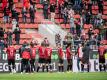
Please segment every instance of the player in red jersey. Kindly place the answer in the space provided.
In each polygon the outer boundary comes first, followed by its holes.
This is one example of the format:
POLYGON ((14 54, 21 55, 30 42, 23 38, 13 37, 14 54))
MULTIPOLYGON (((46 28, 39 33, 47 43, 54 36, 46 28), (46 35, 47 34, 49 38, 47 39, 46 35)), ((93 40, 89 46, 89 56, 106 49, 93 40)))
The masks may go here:
POLYGON ((68 44, 66 48, 66 56, 68 64, 67 67, 67 71, 71 71, 72 69, 72 63, 73 65, 72 60, 73 55, 71 51, 71 44, 68 44))
POLYGON ((53 49, 49 47, 49 44, 47 44, 44 52, 45 54, 46 67, 47 73, 48 71, 48 66, 50 69, 50 71, 52 71, 51 60, 52 50, 53 49))
POLYGON ((30 64, 29 66, 30 62, 29 62, 31 58, 31 50, 29 46, 24 47, 26 48, 21 49, 21 59, 22 57, 21 66, 21 72, 22 74, 24 70, 26 73, 30 72, 30 64))
POLYGON ((8 63, 9 71, 13 73, 17 72, 15 70, 15 58, 16 50, 12 44, 9 48, 8 46, 6 53, 7 51, 8 63), (12 64, 12 68, 11 66, 12 64))
POLYGON ((98 50, 99 56, 99 70, 102 71, 106 71, 105 59, 105 55, 107 51, 104 47, 105 46, 100 45, 102 46, 99 46, 98 50), (103 70, 102 68, 103 66, 103 70))
POLYGON ((35 70, 35 62, 36 54, 37 46, 36 48, 37 43, 35 46, 33 42, 30 43, 31 54, 31 58, 30 62, 31 68, 31 72, 34 72, 35 70))
POLYGON ((63 71, 62 72, 64 71, 63 62, 64 57, 63 59, 64 56, 64 53, 62 48, 60 44, 58 44, 58 53, 59 63, 59 67, 58 65, 59 72, 63 71))
POLYGON ((39 61, 38 62, 37 73, 39 70, 41 66, 42 68, 42 72, 44 72, 45 64, 45 52, 44 54, 45 48, 45 44, 42 42, 40 47, 38 49, 39 61))

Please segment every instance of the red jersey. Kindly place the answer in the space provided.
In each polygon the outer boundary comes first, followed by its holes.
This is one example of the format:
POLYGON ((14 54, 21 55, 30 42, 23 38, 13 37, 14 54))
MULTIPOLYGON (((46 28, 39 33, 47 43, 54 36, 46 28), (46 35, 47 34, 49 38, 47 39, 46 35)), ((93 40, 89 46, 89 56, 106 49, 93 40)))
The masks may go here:
POLYGON ((23 2, 23 6, 27 8, 29 8, 29 0, 24 0, 23 2))
POLYGON ((60 4, 64 3, 64 0, 58 0, 58 4, 60 4))
POLYGON ((67 59, 71 59, 71 55, 72 56, 70 48, 67 48, 66 51, 66 55, 67 59))
POLYGON ((99 52, 99 56, 104 56, 104 52, 105 50, 104 46, 100 46, 102 47, 99 47, 98 52, 99 52))
POLYGON ((63 49, 61 48, 58 49, 58 54, 59 58, 63 59, 63 49))
POLYGON ((32 47, 34 48, 31 47, 31 57, 33 59, 35 59, 36 55, 36 47, 32 47))
POLYGON ((8 59, 15 59, 15 57, 16 49, 13 47, 8 47, 6 52, 7 52, 8 59))
POLYGON ((2 9, 3 11, 6 6, 7 6, 8 2, 7 0, 2 0, 2 9))
POLYGON ((39 58, 45 58, 45 52, 44 54, 45 48, 41 46, 38 48, 39 58))
POLYGON ((45 48, 44 54, 45 52, 45 58, 47 59, 51 59, 52 51, 52 49, 50 48, 45 48))
POLYGON ((30 59, 31 57, 30 49, 25 49, 22 53, 22 58, 25 59, 30 59))

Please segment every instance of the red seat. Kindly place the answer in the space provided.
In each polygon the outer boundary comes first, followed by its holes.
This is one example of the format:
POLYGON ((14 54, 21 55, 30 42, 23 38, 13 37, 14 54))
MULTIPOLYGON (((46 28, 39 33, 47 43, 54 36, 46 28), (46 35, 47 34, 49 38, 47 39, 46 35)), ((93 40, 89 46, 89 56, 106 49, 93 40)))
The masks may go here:
POLYGON ((93 11, 94 10, 98 10, 98 6, 92 6, 93 11))
POLYGON ((107 5, 107 1, 104 1, 103 4, 106 5, 107 5))
POLYGON ((36 7, 41 9, 42 8, 43 8, 42 4, 36 4, 36 7))
POLYGON ((107 15, 107 10, 105 10, 104 9, 103 14, 107 15))
POLYGON ((99 11, 97 10, 92 10, 92 14, 93 14, 97 15, 99 11))
POLYGON ((94 32, 95 33, 99 34, 99 30, 97 29, 95 29, 94 32))
POLYGON ((103 19, 107 20, 107 15, 102 15, 102 19, 103 19))
POLYGON ((88 29, 93 26, 91 25, 93 24, 84 24, 84 29, 88 29))
POLYGON ((18 0, 13 0, 15 4, 16 2, 17 4, 18 0))
POLYGON ((63 28, 70 29, 70 24, 66 24, 65 26, 65 24, 61 24, 62 29, 63 28))
POLYGON ((103 9, 106 10, 107 10, 107 6, 103 6, 103 9))
POLYGON ((36 0, 36 3, 40 3, 40 0, 36 0))
POLYGON ((78 14, 77 14, 73 16, 75 17, 73 18, 80 19, 80 15, 78 14))

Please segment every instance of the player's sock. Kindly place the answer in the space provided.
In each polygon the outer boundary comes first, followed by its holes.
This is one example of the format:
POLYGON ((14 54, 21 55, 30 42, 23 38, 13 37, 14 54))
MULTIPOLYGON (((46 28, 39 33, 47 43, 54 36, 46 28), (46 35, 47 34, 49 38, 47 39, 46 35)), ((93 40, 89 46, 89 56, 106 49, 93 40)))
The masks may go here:
POLYGON ((46 69, 48 73, 48 66, 46 66, 46 69))
POLYGON ((69 65, 67 65, 67 71, 69 71, 69 65))
POLYGON ((30 71, 33 72, 33 65, 31 65, 31 67, 30 71))
POLYGON ((70 71, 72 71, 72 65, 70 65, 70 71))
POLYGON ((60 73, 60 67, 62 66, 58 66, 59 70, 60 73))
POLYGON ((9 66, 9 70, 11 73, 11 66, 9 64, 8 68, 9 66))
POLYGON ((104 66, 104 71, 106 71, 106 67, 104 63, 103 68, 104 66))
POLYGON ((102 65, 100 63, 99 68, 99 70, 102 71, 102 65))
POLYGON ((44 72, 45 66, 43 64, 42 68, 42 72, 44 72))
POLYGON ((89 65, 87 65, 87 69, 89 73, 89 65))
POLYGON ((52 70, 52 66, 50 64, 49 68, 50 66, 50 72, 52 70))
POLYGON ((62 72, 64 72, 64 68, 65 67, 61 66, 62 68, 62 72))
POLYGON ((40 67, 39 65, 37 68, 37 73, 39 71, 40 67))
POLYGON ((37 70, 35 69, 35 65, 33 65, 33 71, 37 70))
POLYGON ((81 64, 81 71, 84 71, 84 66, 85 65, 81 64))

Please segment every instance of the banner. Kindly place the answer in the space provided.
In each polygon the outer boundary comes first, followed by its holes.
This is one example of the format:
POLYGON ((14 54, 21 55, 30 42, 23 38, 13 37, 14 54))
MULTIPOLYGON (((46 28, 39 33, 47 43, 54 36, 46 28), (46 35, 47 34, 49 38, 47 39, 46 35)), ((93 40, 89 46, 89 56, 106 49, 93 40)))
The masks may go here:
MULTIPOLYGON (((99 71, 99 67, 98 52, 97 51, 93 51, 90 55, 90 61, 89 59, 90 63, 90 72, 95 72, 99 71)), ((7 56, 7 54, 6 53, 2 53, 4 54, 0 54, 0 72, 8 72, 7 56)), ((57 71, 58 69, 58 63, 59 59, 58 61, 58 56, 56 52, 53 52, 52 57, 52 65, 51 63, 53 71, 57 71)), ((20 56, 17 52, 15 59, 16 65, 16 71, 19 72, 20 72, 21 66, 21 61, 20 56)), ((77 63, 77 58, 75 55, 73 58, 73 72, 78 72, 77 63)), ((64 71, 68 70, 67 69, 67 61, 65 55, 64 57, 64 71)), ((38 59, 38 55, 36 55, 36 59, 35 66, 37 69, 38 59)), ((86 65, 85 67, 85 71, 87 69, 86 65)), ((107 64, 107 59, 106 61, 106 66, 107 64)))

